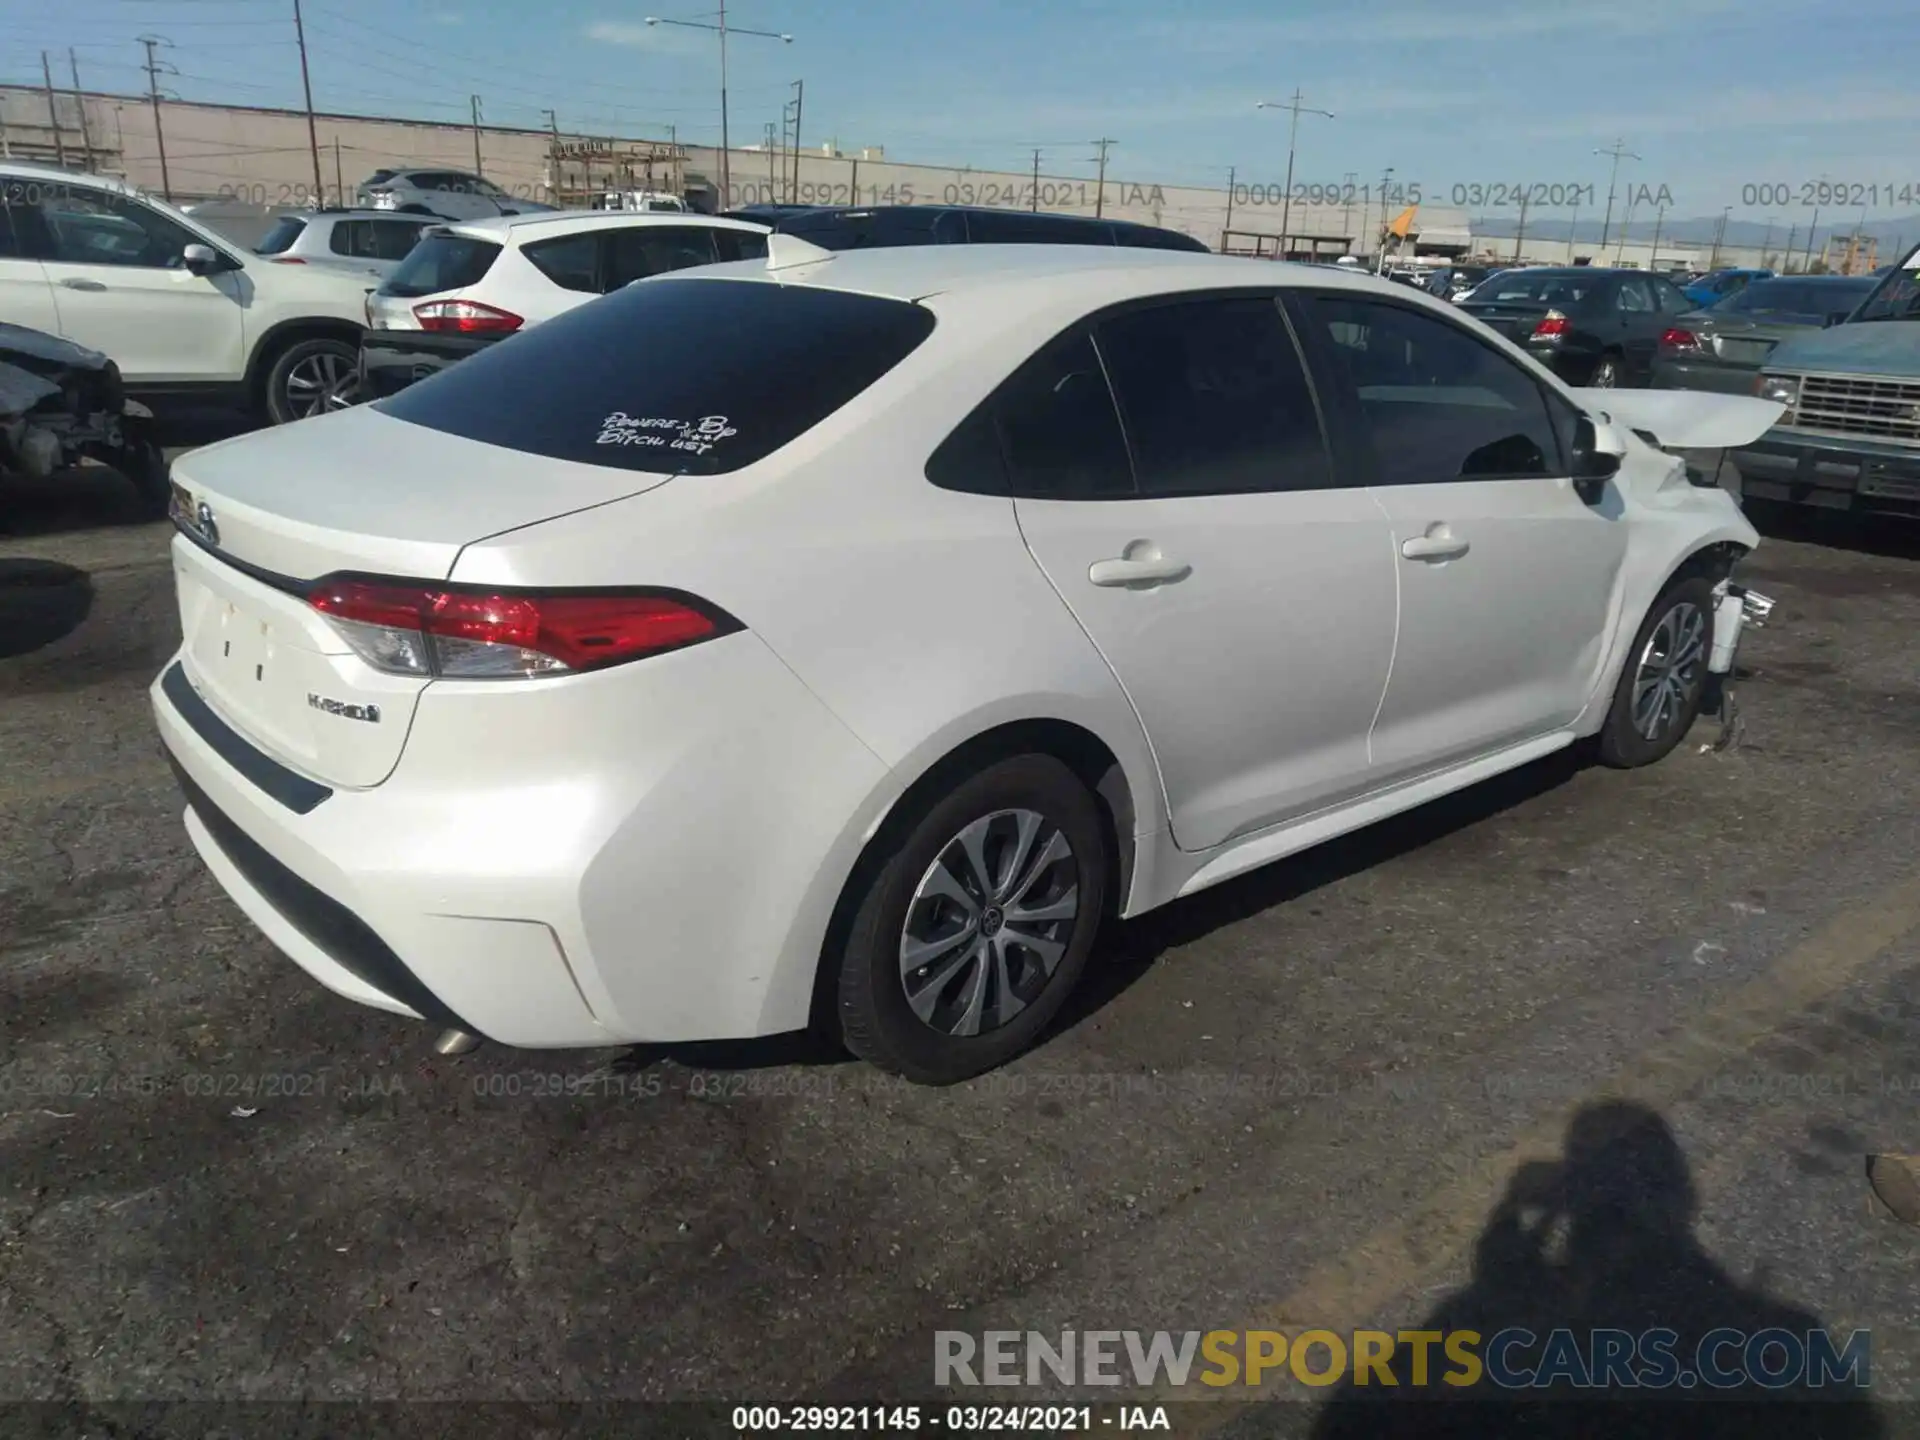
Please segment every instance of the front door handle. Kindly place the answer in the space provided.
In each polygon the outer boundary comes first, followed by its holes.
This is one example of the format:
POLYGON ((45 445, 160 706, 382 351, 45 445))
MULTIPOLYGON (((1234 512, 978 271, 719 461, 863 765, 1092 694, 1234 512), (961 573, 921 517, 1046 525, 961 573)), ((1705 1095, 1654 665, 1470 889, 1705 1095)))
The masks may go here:
POLYGON ((1191 567, 1184 563, 1161 556, 1155 547, 1136 541, 1123 557, 1094 561, 1088 569, 1088 579, 1093 585, 1105 587, 1134 587, 1178 582, 1191 573, 1191 567))
POLYGON ((1423 535, 1410 538, 1402 542, 1400 549, 1404 558, 1427 561, 1444 561, 1462 557, 1470 551, 1470 544, 1466 539, 1454 536, 1446 524, 1436 524, 1423 535))
POLYGON ((109 287, 105 284, 95 280, 76 277, 64 277, 59 282, 63 287, 79 291, 94 292, 105 292, 109 287))

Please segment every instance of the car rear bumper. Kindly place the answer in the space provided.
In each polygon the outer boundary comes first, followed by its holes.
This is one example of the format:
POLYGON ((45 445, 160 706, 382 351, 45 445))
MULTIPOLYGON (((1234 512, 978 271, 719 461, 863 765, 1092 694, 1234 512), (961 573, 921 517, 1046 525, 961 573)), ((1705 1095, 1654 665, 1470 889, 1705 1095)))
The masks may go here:
POLYGON ((1920 516, 1920 451, 1863 439, 1811 435, 1777 427, 1749 446, 1733 449, 1729 456, 1741 476, 1743 497, 1834 509, 1867 509, 1920 516))
POLYGON ((361 790, 331 786, 303 811, 262 783, 262 771, 177 699, 193 662, 177 655, 150 692, 161 740, 185 792, 187 831, 212 874, 259 929, 318 982, 357 1002, 531 1049, 740 1038, 798 1029, 809 1022, 815 974, 831 910, 868 830, 896 795, 892 774, 752 634, 742 633, 624 667, 507 687, 437 680, 423 692, 400 763, 385 783, 361 790))
POLYGON ((1758 368, 1719 364, 1706 364, 1675 359, 1656 359, 1652 365, 1652 388, 1689 390, 1738 395, 1752 395, 1758 368))
POLYGON ((508 337, 501 334, 463 335, 401 330, 368 330, 363 335, 360 352, 360 380, 363 396, 380 398, 394 393, 508 337))

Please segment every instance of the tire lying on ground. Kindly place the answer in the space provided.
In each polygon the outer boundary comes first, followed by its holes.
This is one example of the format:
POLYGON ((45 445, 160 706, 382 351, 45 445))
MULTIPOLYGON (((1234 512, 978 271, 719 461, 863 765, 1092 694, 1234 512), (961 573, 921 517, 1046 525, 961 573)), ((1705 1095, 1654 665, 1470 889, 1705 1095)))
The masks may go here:
POLYGON ((88 615, 94 593, 88 573, 72 566, 40 559, 0 559, 0 659, 26 654, 57 641, 77 628, 88 615))

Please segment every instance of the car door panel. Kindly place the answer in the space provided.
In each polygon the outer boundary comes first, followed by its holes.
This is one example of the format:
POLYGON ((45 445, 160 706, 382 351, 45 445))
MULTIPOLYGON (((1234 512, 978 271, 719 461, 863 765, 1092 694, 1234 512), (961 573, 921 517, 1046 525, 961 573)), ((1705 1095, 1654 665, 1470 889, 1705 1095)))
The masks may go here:
POLYGON ((1103 321, 1098 354, 1084 337, 1071 343, 1036 392, 1046 403, 1009 402, 1001 416, 1001 435, 1016 467, 1057 441, 1062 396, 1081 384, 1089 412, 1114 406, 1104 376, 1119 394, 1125 440, 1107 443, 1107 472, 1055 499, 1044 486, 1016 487, 1016 515, 1029 550, 1125 689, 1156 756, 1177 844, 1200 851, 1358 794, 1368 785, 1367 732, 1387 681, 1396 621, 1395 577, 1385 516, 1362 488, 1338 485, 1297 352, 1271 297, 1151 307, 1103 321), (1239 306, 1202 315, 1204 305, 1239 306))
POLYGON ((1327 386, 1340 392, 1378 502, 1389 519, 1399 591, 1399 620, 1393 670, 1371 732, 1370 751, 1377 781, 1384 784, 1454 765, 1566 726, 1583 711, 1598 675, 1626 540, 1617 504, 1587 505, 1574 490, 1562 457, 1572 424, 1531 375, 1448 319, 1380 301, 1323 296, 1302 303, 1302 333, 1317 321, 1312 354, 1330 372, 1327 386))

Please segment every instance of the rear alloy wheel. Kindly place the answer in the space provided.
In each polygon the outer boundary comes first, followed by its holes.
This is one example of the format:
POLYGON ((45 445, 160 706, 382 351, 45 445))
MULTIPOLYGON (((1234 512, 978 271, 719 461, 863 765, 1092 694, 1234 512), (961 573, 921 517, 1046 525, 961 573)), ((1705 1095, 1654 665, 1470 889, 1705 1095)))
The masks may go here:
POLYGON ((1620 372, 1617 357, 1605 355, 1597 363, 1588 382, 1588 388, 1617 388, 1620 384, 1620 372))
POLYGON ((314 338, 293 343, 277 357, 267 376, 266 398, 269 417, 276 425, 326 414, 358 404, 360 394, 357 350, 345 341, 328 338, 314 338))
POLYGON ((868 884, 839 964, 838 997, 842 1030, 849 1048, 868 1061, 920 1083, 948 1084, 996 1067, 1025 1050, 1055 1016, 1084 969, 1106 902, 1109 844, 1093 797, 1065 765, 1050 756, 1026 755, 999 762, 966 780, 927 808, 868 884))
POLYGON ((1672 583, 1655 602, 1637 634, 1605 725, 1599 735, 1602 762, 1620 768, 1631 768, 1657 762, 1679 744, 1699 714, 1705 695, 1713 626, 1713 586, 1704 576, 1693 576, 1672 583))

